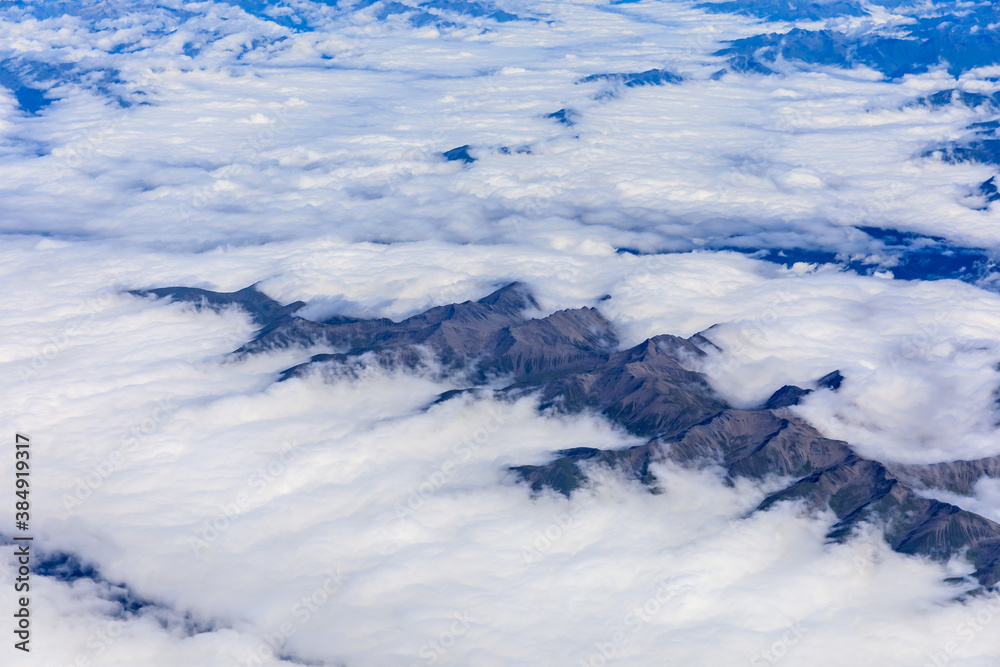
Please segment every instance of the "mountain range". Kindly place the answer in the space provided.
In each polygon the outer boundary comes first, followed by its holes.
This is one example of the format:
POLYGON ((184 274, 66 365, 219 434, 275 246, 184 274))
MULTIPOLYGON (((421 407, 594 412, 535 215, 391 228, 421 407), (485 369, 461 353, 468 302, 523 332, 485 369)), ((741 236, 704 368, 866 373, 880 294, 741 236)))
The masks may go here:
POLYGON ((513 471, 536 492, 549 488, 568 496, 587 482, 586 470, 595 465, 611 467, 657 491, 652 464, 666 459, 691 468, 716 467, 727 484, 741 478, 782 482, 780 489, 769 494, 754 511, 764 510, 782 501, 797 501, 809 511, 832 510, 838 518, 827 539, 843 542, 863 523, 877 524, 894 551, 944 562, 959 554, 972 563, 973 577, 983 589, 995 588, 1000 581, 1000 523, 924 494, 934 488, 967 495, 982 476, 1000 477, 1000 457, 924 465, 879 461, 862 456, 846 442, 827 438, 789 409, 812 391, 836 391, 845 379, 836 369, 808 387, 784 386, 756 409, 737 409, 712 390, 705 375, 695 370, 709 351, 721 352, 704 331, 687 339, 663 333, 623 350, 612 325, 595 307, 561 310, 544 317, 530 317, 540 306, 526 285, 513 282, 478 300, 435 307, 401 321, 334 316, 317 322, 298 315, 305 302, 282 305, 253 286, 229 294, 182 286, 132 291, 135 296, 166 298, 218 310, 238 306, 260 327, 254 338, 233 353, 238 357, 279 349, 327 346, 339 351, 315 355, 308 361, 282 371, 279 382, 355 362, 406 368, 418 368, 432 358, 469 387, 440 395, 441 402, 467 391, 490 388, 511 399, 535 393, 541 409, 565 413, 596 412, 647 442, 624 450, 577 448, 554 451, 549 464, 514 466, 513 471))

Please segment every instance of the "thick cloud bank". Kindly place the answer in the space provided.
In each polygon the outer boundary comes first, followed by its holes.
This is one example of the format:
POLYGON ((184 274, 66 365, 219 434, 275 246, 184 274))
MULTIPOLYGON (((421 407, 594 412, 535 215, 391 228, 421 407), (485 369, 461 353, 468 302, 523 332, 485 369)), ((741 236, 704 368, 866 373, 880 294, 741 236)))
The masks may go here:
MULTIPOLYGON (((32 653, 2 646, 3 664, 68 665, 883 665, 995 665, 1000 657, 997 593, 976 590, 968 552, 934 558, 894 552, 875 521, 840 542, 826 538, 841 519, 834 510, 786 501, 753 511, 790 482, 779 475, 753 479, 657 459, 643 482, 623 470, 581 465, 588 478, 568 496, 526 482, 511 468, 550 465, 565 449, 626 450, 648 441, 596 409, 562 413, 537 394, 511 395, 497 374, 465 394, 469 377, 433 354, 393 365, 374 351, 288 378, 284 371, 352 347, 315 339, 232 354, 261 335, 263 297, 313 322, 406 318, 520 281, 534 294, 527 316, 541 318, 566 309, 596 308, 614 333, 609 355, 663 333, 712 342, 688 361, 718 399, 733 410, 755 410, 786 385, 808 388, 836 368, 844 377, 836 391, 818 388, 783 410, 868 460, 882 462, 921 497, 1000 522, 997 480, 933 467, 999 456, 1000 300, 997 279, 998 61, 996 8, 988 3, 777 2, 259 1, 18 0, 0 7, 0 275, 5 296, 0 327, 0 411, 8 430, 32 437, 32 653), (173 285, 227 292, 255 284, 262 295, 247 312, 129 294, 173 285)), ((14 456, 0 456, 0 493, 10 500, 0 530, 1 615, 15 610, 14 456)))

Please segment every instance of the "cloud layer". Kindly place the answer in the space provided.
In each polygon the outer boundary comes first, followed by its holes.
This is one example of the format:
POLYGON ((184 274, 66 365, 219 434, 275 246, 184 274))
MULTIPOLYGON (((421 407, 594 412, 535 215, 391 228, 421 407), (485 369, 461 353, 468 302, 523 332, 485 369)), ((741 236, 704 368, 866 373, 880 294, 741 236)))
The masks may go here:
MULTIPOLYGON (((32 498, 37 543, 51 558, 70 553, 92 571, 33 578, 36 622, 30 665, 265 665, 605 665, 989 665, 998 658, 996 597, 964 598, 943 579, 966 571, 895 554, 874 534, 838 546, 823 543, 832 516, 810 517, 788 503, 743 519, 770 488, 725 484, 715 475, 662 467, 660 495, 598 470, 591 486, 571 498, 533 494, 508 474, 509 465, 547 462, 557 449, 638 444, 597 417, 539 414, 531 396, 510 405, 486 394, 428 407, 439 393, 458 387, 446 372, 392 373, 365 366, 353 374, 275 382, 280 371, 328 349, 294 349, 238 359, 228 355, 253 337, 256 324, 238 311, 213 312, 132 297, 125 291, 177 284, 232 291, 253 283, 281 303, 302 299, 310 316, 404 317, 521 279, 537 294, 541 313, 594 305, 613 322, 625 348, 663 331, 686 336, 705 330, 722 349, 700 368, 733 405, 757 406, 784 383, 804 385, 836 368, 846 377, 839 393, 816 392, 795 410, 828 437, 849 440, 864 454, 909 464, 996 455, 1000 298, 988 281, 912 271, 914 249, 952 258, 973 247, 985 277, 998 245, 995 207, 978 187, 997 172, 989 159, 949 159, 948 149, 990 139, 995 116, 996 67, 925 66, 897 78, 870 62, 763 59, 779 73, 729 72, 721 50, 737 40, 799 28, 867 40, 955 9, 825 3, 816 15, 790 16, 763 2, 743 16, 676 2, 282 2, 17 2, 0 13, 0 279, 6 287, 0 338, 3 422, 32 437, 38 485, 32 498), (924 234, 898 246, 856 229, 858 225, 924 234), (445 159, 444 152, 464 146, 472 161, 445 159)), ((940 498, 998 520, 996 484, 985 480, 971 496, 940 498)), ((8 606, 13 547, 3 546, 0 562, 8 606)))

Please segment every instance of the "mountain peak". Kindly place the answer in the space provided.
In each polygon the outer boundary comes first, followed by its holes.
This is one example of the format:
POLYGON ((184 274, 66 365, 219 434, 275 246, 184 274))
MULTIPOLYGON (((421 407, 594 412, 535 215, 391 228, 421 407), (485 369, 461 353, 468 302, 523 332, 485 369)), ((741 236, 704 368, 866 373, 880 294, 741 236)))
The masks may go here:
POLYGON ((504 286, 485 297, 479 299, 476 303, 492 307, 494 309, 518 313, 530 309, 540 308, 530 289, 523 282, 515 281, 504 286))

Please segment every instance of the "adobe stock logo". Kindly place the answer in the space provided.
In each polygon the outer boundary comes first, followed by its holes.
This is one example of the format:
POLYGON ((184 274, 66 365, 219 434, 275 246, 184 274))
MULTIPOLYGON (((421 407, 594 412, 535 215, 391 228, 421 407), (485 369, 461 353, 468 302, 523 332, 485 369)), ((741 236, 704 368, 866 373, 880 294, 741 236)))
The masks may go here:
MULTIPOLYGON (((427 664, 433 664, 453 647, 461 637, 465 636, 473 621, 468 610, 453 613, 454 619, 450 623, 447 628, 435 637, 422 644, 418 651, 418 656, 427 664)), ((417 663, 412 663, 407 667, 418 667, 417 663)))
POLYGON ((798 644, 807 631, 807 629, 801 627, 798 621, 791 625, 782 633, 781 637, 777 639, 767 648, 754 655, 750 662, 752 667, 768 667, 776 664, 786 656, 794 645, 798 644))

